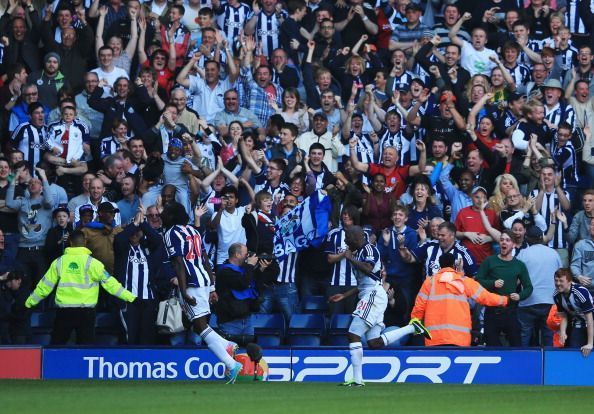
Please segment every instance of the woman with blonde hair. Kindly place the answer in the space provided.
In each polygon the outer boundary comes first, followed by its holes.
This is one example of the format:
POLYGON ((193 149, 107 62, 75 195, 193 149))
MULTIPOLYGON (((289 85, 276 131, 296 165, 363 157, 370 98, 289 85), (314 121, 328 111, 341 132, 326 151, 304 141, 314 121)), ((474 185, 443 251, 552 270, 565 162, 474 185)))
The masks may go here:
POLYGON ((495 188, 493 194, 488 201, 488 208, 495 210, 498 215, 502 210, 506 208, 506 201, 507 193, 512 189, 516 189, 519 193, 519 187, 516 179, 513 175, 509 174, 501 174, 496 178, 495 183, 495 188))

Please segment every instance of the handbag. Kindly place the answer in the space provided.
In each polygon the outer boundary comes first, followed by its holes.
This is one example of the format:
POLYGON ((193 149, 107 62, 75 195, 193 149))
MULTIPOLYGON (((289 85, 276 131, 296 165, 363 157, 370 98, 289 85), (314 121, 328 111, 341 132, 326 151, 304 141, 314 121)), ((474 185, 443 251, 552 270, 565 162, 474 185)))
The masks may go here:
POLYGON ((175 294, 175 289, 168 299, 164 300, 159 303, 156 326, 160 334, 173 334, 181 332, 185 330, 182 319, 182 307, 179 299, 175 294))

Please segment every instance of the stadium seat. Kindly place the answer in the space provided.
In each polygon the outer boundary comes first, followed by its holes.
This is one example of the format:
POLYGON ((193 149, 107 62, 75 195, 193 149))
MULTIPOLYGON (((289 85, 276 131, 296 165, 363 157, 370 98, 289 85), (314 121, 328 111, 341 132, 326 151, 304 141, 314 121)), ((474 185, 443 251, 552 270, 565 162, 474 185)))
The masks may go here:
POLYGON ((347 346, 348 344, 347 334, 349 325, 350 325, 352 318, 352 314, 334 314, 331 318, 329 328, 327 332, 328 338, 328 345, 337 346, 347 346))
POLYGON ((96 320, 95 324, 96 332, 96 338, 95 342, 97 345, 112 346, 118 345, 120 335, 122 331, 122 326, 117 314, 109 312, 101 312, 96 314, 96 320))
POLYGON ((31 344, 42 345, 49 345, 51 338, 51 334, 55 317, 55 311, 46 311, 44 312, 35 312, 31 313, 30 320, 32 333, 31 340, 31 344))
POLYGON ((210 316, 209 323, 209 325, 212 329, 217 330, 218 328, 218 319, 216 314, 212 313, 210 316))
POLYGON ((325 314, 328 310, 328 302, 326 297, 322 296, 306 296, 302 302, 302 313, 318 313, 325 314))
POLYGON ((293 314, 289 326, 288 337, 290 345, 303 346, 319 346, 321 342, 321 338, 325 330, 325 317, 321 314, 293 314))
POLYGON ((256 337, 256 341, 260 346, 267 347, 280 346, 285 335, 285 322, 282 314, 252 314, 252 324, 253 324, 256 337))

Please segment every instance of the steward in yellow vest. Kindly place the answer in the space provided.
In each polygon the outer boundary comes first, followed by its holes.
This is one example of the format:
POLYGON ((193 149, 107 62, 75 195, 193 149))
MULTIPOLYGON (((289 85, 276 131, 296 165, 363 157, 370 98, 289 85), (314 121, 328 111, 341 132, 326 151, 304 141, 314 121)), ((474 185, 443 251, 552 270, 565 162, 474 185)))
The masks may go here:
POLYGON ((132 302, 137 298, 127 290, 113 277, 106 272, 103 264, 90 256, 90 250, 84 247, 85 243, 85 235, 79 231, 75 231, 70 237, 71 247, 66 248, 65 254, 52 262, 49 269, 26 301, 25 306, 29 308, 35 306, 56 289, 55 300, 57 308, 51 344, 65 344, 68 340, 72 331, 76 330, 77 344, 93 344, 95 339, 95 309, 99 294, 99 286, 103 287, 107 292, 127 302, 132 302))

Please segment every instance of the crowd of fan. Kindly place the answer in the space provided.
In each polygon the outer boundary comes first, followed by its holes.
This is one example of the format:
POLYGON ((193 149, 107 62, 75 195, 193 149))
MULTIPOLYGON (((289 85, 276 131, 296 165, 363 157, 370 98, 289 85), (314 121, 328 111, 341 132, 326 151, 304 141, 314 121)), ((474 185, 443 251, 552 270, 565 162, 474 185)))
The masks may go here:
MULTIPOLYGON (((239 242, 256 254, 254 275, 258 297, 244 312, 281 312, 288 321, 304 297, 342 293, 357 284, 345 254, 344 227, 362 224, 380 251, 390 300, 386 318, 387 325, 405 324, 423 279, 439 271, 438 256, 447 251, 455 253, 459 270, 478 279, 486 289, 513 297, 512 311, 476 312, 476 341, 483 326, 488 345, 496 345, 503 330, 512 345, 534 345, 533 328, 541 328, 542 345, 551 345, 551 331, 544 325, 553 301, 553 274, 559 267, 570 268, 575 282, 590 289, 594 273, 594 143, 590 135, 594 124, 593 74, 594 6, 592 0, 502 0, 442 2, 335 0, 263 0, 248 4, 233 0, 145 1, 56 0, 51 4, 29 0, 0 1, 0 47, 2 156, 0 163, 1 297, 0 319, 3 343, 26 343, 30 334, 24 300, 55 258, 62 254, 74 229, 82 228, 92 254, 139 299, 124 309, 128 344, 156 343, 154 324, 157 301, 168 296, 175 282, 163 247, 160 211, 173 200, 181 203, 204 235, 204 247, 215 269, 243 254, 239 242), (324 190, 332 200, 331 228, 324 246, 295 252, 279 263, 274 259, 274 221, 317 190, 324 190), (493 260, 504 237, 529 272, 503 284, 493 260), (548 245, 536 258, 531 246, 548 245)), ((238 287, 219 285, 219 322, 234 321, 236 310, 224 306, 226 292, 238 287)), ((354 298, 329 305, 330 314, 353 312, 354 298)), ((98 306, 105 311, 120 306, 103 299, 98 306)), ((178 337, 174 341, 200 341, 195 337, 178 337)))

